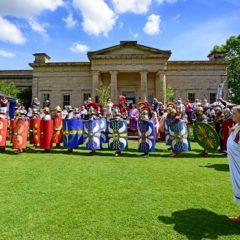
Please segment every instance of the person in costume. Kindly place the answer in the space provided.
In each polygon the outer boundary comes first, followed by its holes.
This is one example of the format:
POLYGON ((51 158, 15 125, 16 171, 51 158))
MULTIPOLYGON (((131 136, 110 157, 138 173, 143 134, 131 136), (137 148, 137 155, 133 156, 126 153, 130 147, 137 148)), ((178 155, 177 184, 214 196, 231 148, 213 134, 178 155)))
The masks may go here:
POLYGON ((150 152, 154 152, 155 150, 156 137, 155 130, 154 121, 152 118, 152 112, 151 108, 148 104, 144 102, 140 102, 139 105, 141 110, 140 111, 140 117, 138 123, 138 131, 139 137, 138 146, 138 150, 139 152, 143 152, 142 156, 144 157, 148 157, 150 152))
POLYGON ((5 152, 6 142, 7 135, 8 121, 7 116, 5 112, 1 107, 0 110, 0 152, 5 152))
MULTIPOLYGON (((236 124, 231 128, 229 129, 230 131, 230 135, 227 142, 227 155, 229 163, 230 174, 233 192, 233 196, 234 200, 237 204, 240 204, 240 105, 239 105, 233 108, 233 120, 236 124)), ((240 216, 235 217, 234 215, 233 217, 229 217, 232 221, 240 222, 240 216)))
POLYGON ((128 109, 126 101, 126 97, 122 95, 120 95, 119 98, 119 105, 121 109, 121 114, 122 118, 126 120, 128 117, 128 109))
POLYGON ((88 114, 89 118, 88 120, 84 122, 84 134, 86 145, 86 149, 91 151, 89 154, 93 156, 94 155, 96 154, 96 150, 98 150, 102 148, 101 140, 100 138, 102 129, 101 128, 101 123, 98 117, 97 118, 97 113, 99 108, 99 104, 94 102, 90 102, 86 107, 88 108, 88 114))
POLYGON ((172 154, 173 157, 178 157, 182 151, 183 152, 189 151, 190 147, 188 137, 188 133, 186 123, 183 119, 181 119, 179 114, 177 113, 176 109, 172 109, 170 113, 172 118, 172 121, 169 127, 169 132, 171 140, 172 154))
POLYGON ((137 129, 137 124, 139 116, 139 113, 138 108, 137 110, 135 103, 134 105, 133 103, 132 108, 129 113, 130 117, 130 123, 129 127, 131 131, 136 131, 137 129))
POLYGON ((55 107, 55 111, 53 119, 53 143, 57 144, 56 145, 56 147, 60 147, 60 145, 63 141, 62 124, 62 110, 60 106, 56 106, 58 107, 55 107))
POLYGON ((67 152, 68 153, 72 153, 74 148, 76 148, 80 145, 83 144, 83 123, 81 119, 80 118, 80 113, 78 117, 74 114, 72 106, 68 106, 66 107, 67 113, 64 120, 63 121, 63 145, 68 149, 67 152))
POLYGON ((34 108, 32 111, 32 116, 29 122, 29 136, 30 144, 33 144, 33 147, 36 148, 40 143, 40 131, 41 119, 37 108, 34 108))
POLYGON ((44 115, 42 118, 41 122, 41 126, 40 143, 40 147, 44 149, 44 152, 49 152, 52 147, 52 143, 53 129, 53 121, 50 113, 50 109, 48 107, 44 107, 43 111, 44 115))
POLYGON ((122 118, 121 113, 121 105, 118 105, 114 104, 113 107, 112 117, 109 122, 108 127, 108 145, 109 149, 114 150, 116 150, 115 151, 114 155, 117 157, 121 155, 121 151, 126 149, 127 147, 127 140, 128 142, 127 133, 127 125, 126 121, 122 118))
POLYGON ((220 147, 219 152, 224 152, 224 142, 222 133, 222 129, 224 117, 223 110, 220 106, 218 106, 214 108, 215 114, 214 123, 215 129, 219 136, 220 140, 220 147))
POLYGON ((16 112, 15 119, 15 124, 13 128, 13 132, 12 145, 13 149, 17 149, 17 153, 21 153, 25 151, 27 142, 28 124, 28 122, 24 111, 23 110, 19 110, 16 112))

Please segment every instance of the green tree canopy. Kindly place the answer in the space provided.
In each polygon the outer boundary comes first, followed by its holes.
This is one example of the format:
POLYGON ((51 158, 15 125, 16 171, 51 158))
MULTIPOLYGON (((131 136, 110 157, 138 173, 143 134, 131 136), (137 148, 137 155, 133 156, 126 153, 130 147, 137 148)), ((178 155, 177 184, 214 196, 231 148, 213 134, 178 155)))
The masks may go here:
POLYGON ((2 93, 6 95, 10 96, 14 98, 17 98, 18 92, 19 94, 19 91, 14 82, 0 81, 0 93, 2 93))
POLYGON ((228 76, 228 80, 229 98, 233 103, 240 104, 240 53, 240 35, 236 36, 232 36, 227 39, 225 44, 218 46, 214 46, 214 47, 211 52, 211 53, 216 52, 224 52, 226 53, 226 57, 229 61, 229 64, 227 70, 228 76))

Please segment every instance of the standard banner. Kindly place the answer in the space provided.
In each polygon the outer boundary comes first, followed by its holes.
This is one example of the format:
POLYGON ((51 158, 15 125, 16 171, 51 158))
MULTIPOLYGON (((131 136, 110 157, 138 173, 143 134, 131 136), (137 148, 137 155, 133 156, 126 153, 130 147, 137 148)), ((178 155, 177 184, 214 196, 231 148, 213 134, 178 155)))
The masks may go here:
POLYGON ((15 149, 25 149, 26 147, 27 142, 28 128, 29 124, 28 121, 16 120, 15 123, 13 130, 12 145, 13 143, 12 148, 15 149))
POLYGON ((63 119, 63 139, 64 147, 70 148, 74 148, 79 146, 79 145, 83 144, 83 124, 82 120, 78 119, 63 119))
POLYGON ((7 131, 8 120, 6 119, 0 119, 0 147, 5 147, 6 143, 7 131))
POLYGON ((126 121, 125 121, 122 119, 113 119, 115 120, 110 120, 108 127, 108 139, 109 137, 108 145, 109 149, 114 150, 124 150, 126 149, 128 144, 127 145, 128 140, 127 125, 126 121))
POLYGON ((84 138, 86 142, 86 149, 89 150, 97 150, 101 149, 101 142, 100 138, 101 134, 101 121, 99 120, 89 120, 85 122, 84 123, 84 138))
POLYGON ((53 143, 54 143, 58 144, 63 142, 63 129, 62 118, 58 117, 55 117, 53 120, 53 140, 52 138, 53 143))
POLYGON ((53 128, 53 120, 41 120, 41 124, 40 141, 40 148, 44 149, 49 150, 52 148, 52 144, 53 128))
POLYGON ((41 120, 37 118, 35 119, 31 119, 29 125, 29 136, 30 144, 39 145, 40 143, 40 136, 41 120))
POLYGON ((138 146, 138 151, 141 152, 153 152, 155 151, 155 147, 156 141, 155 134, 154 123, 151 121, 141 120, 141 118, 138 122, 138 133, 139 137, 138 146))

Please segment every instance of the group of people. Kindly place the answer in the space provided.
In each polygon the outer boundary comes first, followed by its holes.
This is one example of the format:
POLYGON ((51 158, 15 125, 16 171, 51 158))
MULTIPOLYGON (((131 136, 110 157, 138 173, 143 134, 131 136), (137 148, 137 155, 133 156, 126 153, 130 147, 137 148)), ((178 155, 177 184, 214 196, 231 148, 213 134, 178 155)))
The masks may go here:
MULTIPOLYGON (((144 102, 140 102, 136 105, 127 106, 125 96, 119 96, 119 101, 116 105, 109 98, 104 106, 94 102, 89 98, 85 105, 78 108, 74 108, 67 106, 62 110, 60 106, 54 107, 54 113, 51 115, 50 106, 50 101, 45 101, 42 110, 40 107, 40 101, 34 97, 30 111, 26 111, 22 104, 16 107, 14 119, 8 119, 7 110, 7 98, 1 99, 0 118, 0 149, 4 152, 7 136, 12 143, 12 147, 19 153, 25 152, 28 137, 31 144, 35 147, 39 147, 49 152, 54 142, 57 146, 64 145, 69 153, 85 142, 86 149, 90 150, 90 155, 95 155, 97 150, 103 149, 103 143, 108 143, 108 148, 114 151, 114 156, 120 156, 123 150, 127 149, 128 145, 128 131, 136 131, 138 135, 138 151, 142 152, 142 156, 148 157, 150 153, 155 151, 156 142, 160 139, 164 140, 172 152, 172 156, 177 157, 183 152, 191 150, 188 132, 189 126, 200 123, 211 125, 214 130, 219 137, 220 141, 220 152, 227 152, 229 161, 230 171, 235 201, 240 204, 240 105, 232 108, 228 108, 227 103, 221 99, 213 106, 209 104, 205 99, 203 102, 196 100, 193 104, 188 101, 184 104, 180 98, 174 103, 169 103, 165 106, 155 98, 151 104, 144 102)), ((240 217, 230 217, 234 221, 240 222, 240 217)), ((213 137, 204 131, 205 139, 213 137)), ((207 149, 204 149, 202 156, 207 156, 207 149)))
MULTIPOLYGON (((222 130, 223 122, 232 118, 231 110, 229 110, 222 99, 217 106, 213 107, 204 100, 203 102, 197 100, 191 104, 188 100, 185 105, 180 98, 174 103, 169 103, 166 107, 154 97, 152 104, 145 102, 141 102, 127 106, 125 96, 119 96, 119 101, 116 105, 109 98, 103 106, 99 103, 93 102, 91 98, 84 102, 83 106, 75 108, 71 106, 66 106, 62 110, 60 106, 54 107, 54 114, 50 110, 50 101, 46 100, 41 109, 39 100, 36 96, 27 112, 23 105, 16 106, 14 119, 8 120, 6 112, 0 112, 1 123, 6 118, 4 126, 6 133, 4 138, 9 137, 13 143, 13 148, 16 148, 19 153, 23 152, 26 147, 28 137, 31 144, 36 147, 39 146, 49 152, 54 142, 58 147, 62 143, 68 150, 68 152, 72 152, 74 148, 81 144, 86 143, 86 148, 90 150, 92 155, 96 154, 96 150, 101 149, 104 143, 108 142, 110 149, 116 149, 115 155, 119 156, 122 150, 127 149, 128 135, 128 131, 136 132, 139 137, 139 150, 145 157, 149 156, 149 153, 155 151, 155 146, 157 141, 162 140, 166 142, 174 157, 178 157, 182 151, 183 152, 191 150, 188 132, 189 124, 200 122, 209 123, 213 124, 220 139, 220 151, 226 151, 226 138, 222 130), (188 116, 191 107, 191 117, 188 116), (208 112, 211 112, 211 119, 209 116, 208 112), (70 144, 71 140, 75 143, 70 144)), ((207 157, 207 149, 204 149, 202 155, 207 157)), ((1 141, 2 151, 6 141, 1 141)))

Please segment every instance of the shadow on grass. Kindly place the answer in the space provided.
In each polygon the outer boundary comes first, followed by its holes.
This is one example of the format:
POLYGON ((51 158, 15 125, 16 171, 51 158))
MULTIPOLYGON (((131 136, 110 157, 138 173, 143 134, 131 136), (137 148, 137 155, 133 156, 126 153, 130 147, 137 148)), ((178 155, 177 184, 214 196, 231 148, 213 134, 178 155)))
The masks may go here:
POLYGON ((212 168, 218 171, 224 171, 228 172, 229 170, 229 165, 227 164, 208 164, 204 166, 199 166, 201 167, 212 168))
POLYGON ((230 221, 227 216, 222 215, 218 215, 215 213, 205 209, 189 209, 185 210, 173 212, 171 217, 165 216, 159 216, 157 219, 165 224, 174 224, 174 230, 178 232, 179 234, 184 235, 190 240, 212 239, 216 239, 221 236, 234 235, 240 235, 240 224, 230 221))

